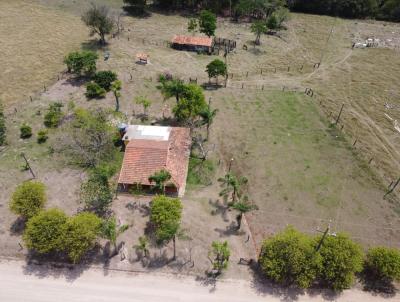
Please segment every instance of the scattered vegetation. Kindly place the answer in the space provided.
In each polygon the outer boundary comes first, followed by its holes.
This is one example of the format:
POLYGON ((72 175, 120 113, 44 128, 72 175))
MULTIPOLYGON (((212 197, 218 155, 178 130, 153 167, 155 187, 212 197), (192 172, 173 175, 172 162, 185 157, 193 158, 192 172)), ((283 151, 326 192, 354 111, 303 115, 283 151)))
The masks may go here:
POLYGON ((64 62, 67 66, 69 74, 70 72, 78 76, 82 76, 83 75, 88 76, 92 76, 96 71, 96 62, 99 56, 95 52, 89 51, 82 51, 80 52, 71 52, 64 58, 64 62))
POLYGON ((29 124, 23 123, 20 128, 20 138, 25 139, 30 138, 32 135, 32 130, 31 126, 27 125, 29 124))
POLYGON ((146 119, 148 116, 148 109, 151 105, 151 101, 147 98, 143 96, 139 96, 135 98, 135 102, 137 105, 141 105, 143 108, 143 115, 146 119))
POLYGON ((205 186, 210 185, 215 172, 215 166, 213 160, 204 160, 192 157, 189 161, 189 166, 187 180, 187 184, 194 186, 199 186, 197 185, 205 186))
POLYGON ((43 129, 44 130, 40 130, 37 135, 37 142, 40 144, 42 144, 46 142, 48 138, 48 134, 47 130, 43 129))
POLYGON ((111 217, 103 221, 101 228, 101 233, 103 237, 107 239, 113 244, 114 248, 114 256, 117 252, 117 237, 128 229, 129 227, 128 225, 124 225, 118 226, 115 217, 111 217))
POLYGON ((59 102, 55 102, 51 104, 50 104, 44 117, 44 125, 49 128, 57 128, 59 125, 64 115, 61 109, 63 106, 63 104, 59 102))

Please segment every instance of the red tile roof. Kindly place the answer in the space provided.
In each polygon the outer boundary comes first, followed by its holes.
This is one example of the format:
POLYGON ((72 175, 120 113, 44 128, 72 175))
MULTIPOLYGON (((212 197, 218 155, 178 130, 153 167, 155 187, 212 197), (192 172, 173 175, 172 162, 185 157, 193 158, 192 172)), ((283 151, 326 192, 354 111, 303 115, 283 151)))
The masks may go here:
POLYGON ((156 172, 166 168, 171 174, 171 182, 180 190, 185 188, 186 182, 191 140, 190 137, 190 130, 185 128, 172 127, 168 141, 161 141, 145 139, 134 139, 129 142, 126 148, 118 183, 125 184, 135 184, 150 185, 148 178, 156 172))
POLYGON ((191 36, 175 35, 171 42, 174 44, 187 45, 191 45, 202 46, 211 47, 213 43, 213 39, 209 37, 201 36, 202 37, 196 36, 191 36))

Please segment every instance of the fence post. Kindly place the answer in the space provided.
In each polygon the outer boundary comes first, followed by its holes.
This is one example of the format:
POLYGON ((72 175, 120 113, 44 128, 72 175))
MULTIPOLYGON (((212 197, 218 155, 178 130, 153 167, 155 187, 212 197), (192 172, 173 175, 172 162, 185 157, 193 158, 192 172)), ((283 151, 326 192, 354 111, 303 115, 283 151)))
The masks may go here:
POLYGON ((242 83, 242 90, 244 87, 244 83, 242 83))

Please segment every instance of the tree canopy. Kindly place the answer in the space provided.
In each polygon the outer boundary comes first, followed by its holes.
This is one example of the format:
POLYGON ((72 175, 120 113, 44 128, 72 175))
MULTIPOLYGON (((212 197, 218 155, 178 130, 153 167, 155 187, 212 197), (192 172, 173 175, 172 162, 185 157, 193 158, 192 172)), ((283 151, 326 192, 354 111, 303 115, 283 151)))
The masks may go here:
POLYGON ((216 28, 217 28, 216 21, 217 23, 216 15, 210 11, 206 10, 204 10, 200 12, 199 21, 199 28, 200 32, 205 34, 210 37, 214 36, 216 28))
POLYGON ((64 62, 67 66, 68 72, 73 73, 79 76, 84 75, 88 76, 92 76, 96 71, 96 62, 99 56, 95 52, 89 51, 82 51, 78 52, 71 52, 64 58, 64 62))
POLYGON ((19 185, 18 185, 11 198, 10 207, 11 211, 18 215, 22 216, 23 218, 28 219, 38 214, 44 206, 47 200, 45 192, 45 186, 43 183, 36 181, 26 181, 19 185))
POLYGON ((218 83, 218 76, 226 76, 227 74, 227 66, 223 61, 219 59, 215 59, 206 66, 206 71, 210 79, 211 78, 216 78, 218 83))
POLYGON ((381 280, 391 282, 395 280, 400 280, 400 251, 396 249, 392 248, 380 247, 370 248, 366 256, 366 260, 365 264, 366 272, 370 274, 378 280, 381 280))
POLYGON ((218 271, 218 273, 221 273, 224 268, 225 270, 228 266, 230 255, 230 251, 229 246, 227 241, 222 242, 214 241, 213 241, 211 245, 211 249, 209 253, 209 257, 212 257, 212 261, 213 269, 218 271))
POLYGON ((179 102, 173 107, 173 112, 177 120, 181 122, 189 124, 192 127, 199 116, 200 112, 204 111, 207 107, 207 105, 203 91, 201 87, 195 84, 184 84, 182 88, 182 92, 180 96, 179 102))
POLYGON ((106 6, 99 6, 93 3, 92 2, 92 6, 82 15, 82 21, 89 27, 91 31, 91 35, 98 34, 100 37, 100 44, 106 44, 105 35, 110 34, 114 27, 115 23, 110 13, 110 9, 106 6))

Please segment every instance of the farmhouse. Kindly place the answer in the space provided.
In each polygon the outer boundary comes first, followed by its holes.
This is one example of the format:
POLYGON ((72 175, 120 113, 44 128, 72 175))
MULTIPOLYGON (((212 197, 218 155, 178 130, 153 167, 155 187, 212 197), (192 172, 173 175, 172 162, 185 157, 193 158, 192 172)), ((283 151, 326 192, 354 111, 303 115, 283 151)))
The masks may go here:
POLYGON ((179 50, 184 50, 202 52, 206 52, 210 54, 212 51, 212 49, 214 42, 212 38, 204 36, 199 36, 195 37, 193 36, 175 35, 171 42, 172 43, 172 47, 179 50))
POLYGON ((149 177, 160 170, 167 170, 171 175, 171 179, 166 185, 166 193, 173 195, 183 196, 185 191, 191 141, 190 136, 190 132, 189 128, 134 125, 124 126, 120 127, 122 134, 122 139, 126 146, 123 162, 118 181, 120 191, 126 191, 135 186, 139 186, 144 190, 150 190, 153 184, 149 182, 149 177))

